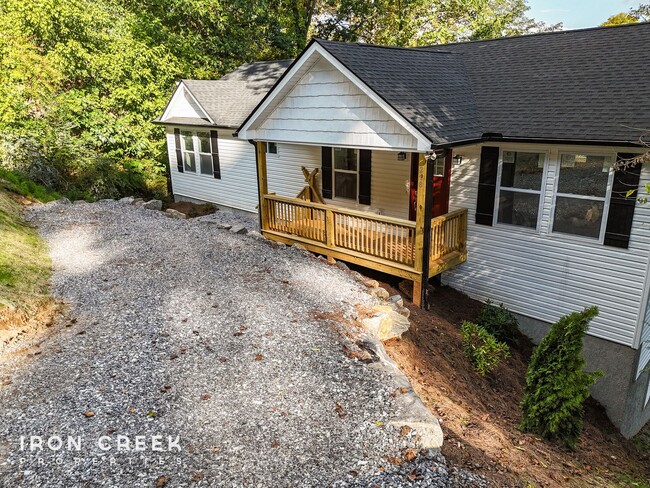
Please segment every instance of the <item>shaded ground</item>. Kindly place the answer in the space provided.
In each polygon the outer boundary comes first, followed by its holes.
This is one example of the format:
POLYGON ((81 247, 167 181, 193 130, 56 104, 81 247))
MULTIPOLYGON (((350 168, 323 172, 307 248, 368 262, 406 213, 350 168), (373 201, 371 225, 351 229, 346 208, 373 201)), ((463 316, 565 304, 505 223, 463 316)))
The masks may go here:
POLYGON ((531 343, 522 337, 521 347, 511 350, 512 355, 493 375, 483 378, 476 373, 463 353, 459 328, 463 320, 473 320, 482 305, 449 288, 439 288, 434 295, 430 312, 411 307, 411 330, 402 339, 386 344, 386 349, 410 380, 415 390, 431 410, 440 418, 445 437, 443 453, 452 463, 485 475, 499 486, 569 486, 646 486, 650 479, 650 450, 638 449, 634 442, 625 440, 610 423, 601 407, 592 401, 588 405, 584 432, 577 451, 572 452, 518 431, 516 426, 520 420, 519 402, 522 396, 526 366, 532 349, 531 343))
POLYGON ((165 209, 170 208, 176 210, 185 214, 190 218, 208 215, 214 213, 218 210, 214 204, 208 203, 200 204, 184 201, 179 201, 177 202, 171 202, 165 204, 165 209))

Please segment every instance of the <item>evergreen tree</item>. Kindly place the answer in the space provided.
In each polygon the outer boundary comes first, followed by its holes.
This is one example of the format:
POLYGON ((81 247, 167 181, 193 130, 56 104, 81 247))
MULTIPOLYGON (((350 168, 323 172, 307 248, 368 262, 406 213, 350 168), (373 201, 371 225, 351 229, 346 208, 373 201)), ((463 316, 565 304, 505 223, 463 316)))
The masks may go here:
POLYGON ((585 360, 582 354, 582 340, 590 321, 599 314, 597 307, 590 307, 581 312, 576 312, 563 317, 553 325, 549 333, 541 342, 532 355, 526 376, 526 382, 522 404, 523 419, 520 425, 521 429, 544 437, 550 440, 559 440, 573 450, 583 428, 584 402, 589 396, 589 388, 603 373, 599 371, 588 373, 584 372, 585 360))

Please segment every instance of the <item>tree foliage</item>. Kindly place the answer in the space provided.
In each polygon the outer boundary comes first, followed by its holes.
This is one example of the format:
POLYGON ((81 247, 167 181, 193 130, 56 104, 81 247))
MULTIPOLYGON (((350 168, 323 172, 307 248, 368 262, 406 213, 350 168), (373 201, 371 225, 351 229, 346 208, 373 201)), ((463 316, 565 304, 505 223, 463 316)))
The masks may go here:
POLYGON ((366 2, 361 0, 73 0, 0 0, 0 166, 19 172, 55 190, 83 198, 110 197, 125 193, 158 193, 165 189, 166 155, 163 129, 150 123, 163 109, 178 78, 217 78, 244 62, 295 57, 313 35, 346 40, 377 42, 393 45, 414 45, 507 35, 541 27, 525 17, 525 0, 407 0, 366 2))
POLYGON ((544 437, 550 440, 559 440, 568 447, 574 449, 583 427, 584 402, 589 396, 589 388, 603 373, 599 371, 588 373, 584 372, 585 360, 582 354, 582 340, 590 321, 598 315, 597 307, 590 307, 581 312, 576 312, 563 317, 555 324, 534 351, 527 371, 522 408, 523 419, 520 425, 521 429, 544 437))

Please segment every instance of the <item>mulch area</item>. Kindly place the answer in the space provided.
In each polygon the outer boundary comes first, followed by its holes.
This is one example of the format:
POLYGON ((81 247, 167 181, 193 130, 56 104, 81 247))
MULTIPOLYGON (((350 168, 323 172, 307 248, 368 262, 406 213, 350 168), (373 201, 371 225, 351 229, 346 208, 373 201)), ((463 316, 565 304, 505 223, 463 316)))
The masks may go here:
MULTIPOLYGON (((434 291, 431 309, 427 312, 408 305, 411 310, 411 330, 400 339, 387 342, 385 348, 407 376, 424 402, 441 421, 446 440, 441 451, 454 464, 484 475, 500 486, 646 486, 650 478, 650 449, 639 449, 634 442, 624 439, 607 418, 603 408, 593 400, 589 401, 586 409, 585 428, 578 449, 574 452, 522 432, 515 428, 521 419, 519 404, 523 394, 525 370, 534 345, 522 335, 519 347, 511 347, 511 357, 492 374, 484 378, 479 376, 463 353, 460 326, 463 320, 474 320, 482 304, 450 288, 442 287, 434 291)), ((383 284, 392 294, 401 292, 395 288, 383 284)))

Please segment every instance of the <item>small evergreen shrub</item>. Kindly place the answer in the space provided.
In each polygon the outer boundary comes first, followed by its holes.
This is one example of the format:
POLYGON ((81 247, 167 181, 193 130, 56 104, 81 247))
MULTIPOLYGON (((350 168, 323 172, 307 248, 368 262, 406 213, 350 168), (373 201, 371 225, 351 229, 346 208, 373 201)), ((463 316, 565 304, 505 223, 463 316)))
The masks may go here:
POLYGON ((589 388, 603 373, 599 371, 588 373, 583 371, 585 360, 582 354, 582 340, 590 321, 599 314, 597 307, 590 307, 581 312, 576 312, 563 317, 553 325, 550 331, 534 351, 527 371, 522 408, 523 419, 519 427, 523 430, 542 436, 547 439, 560 441, 573 450, 583 429, 584 402, 589 396, 589 388))
POLYGON ((461 332, 463 340, 463 348, 465 353, 468 357, 479 374, 483 376, 491 372, 497 367, 501 360, 509 357, 509 349, 506 343, 498 341, 495 337, 482 327, 466 320, 461 326, 461 332))
POLYGON ((477 320, 478 324, 493 335, 499 340, 512 344, 516 344, 518 336, 518 322, 513 313, 502 304, 497 307, 488 300, 480 311, 477 320))

